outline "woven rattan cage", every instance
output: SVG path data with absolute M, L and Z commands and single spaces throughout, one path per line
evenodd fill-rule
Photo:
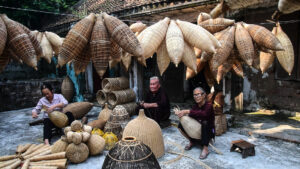
M 103 90 L 98 90 L 96 94 L 96 98 L 98 103 L 102 106 L 104 106 L 107 101 L 107 92 L 106 92 Z
M 104 92 L 109 92 L 114 91 L 121 90 L 129 88 L 129 82 L 127 78 L 123 77 L 119 77 L 115 78 L 106 78 L 102 80 L 102 88 Z
M 67 100 L 70 102 L 72 101 L 74 93 L 74 85 L 70 78 L 68 77 L 69 76 L 65 77 L 62 83 L 61 90 L 62 94 L 66 99 Z
M 63 110 L 64 114 L 66 112 L 71 112 L 73 115 L 75 119 L 79 119 L 86 115 L 92 108 L 93 106 L 93 104 L 89 102 L 75 102 L 77 103 L 72 103 L 66 106 L 66 108 L 65 106 Z
M 108 94 L 108 99 L 107 99 L 109 104 L 113 106 L 126 103 L 134 101 L 136 97 L 135 92 L 131 89 L 127 89 L 125 90 L 113 91 Z

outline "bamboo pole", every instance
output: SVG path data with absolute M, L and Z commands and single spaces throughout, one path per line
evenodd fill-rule
M 30 159 L 32 157 L 39 155 L 39 154 L 44 152 L 48 150 L 51 150 L 51 147 L 49 146 L 43 146 L 43 147 L 32 153 L 28 155 L 23 157 L 25 160 L 28 159 Z
M 5 161 L 14 159 L 18 156 L 14 155 L 5 155 L 7 156 L 2 156 L 0 157 L 0 161 Z
M 32 144 L 26 144 L 24 145 L 19 145 L 17 148 L 16 153 L 22 153 L 26 151 Z
M 43 152 L 42 152 L 36 156 L 42 156 L 46 155 L 51 154 L 51 149 Z
M 29 167 L 30 160 L 28 159 L 27 159 L 22 166 L 22 168 L 20 169 L 28 169 Z
M 20 165 L 22 161 L 20 159 L 16 159 L 18 160 L 16 161 L 10 165 L 5 167 L 5 169 L 15 169 Z
M 61 169 L 65 169 L 67 164 L 67 159 L 63 159 L 59 161 L 54 160 L 50 161 L 52 160 L 43 161 L 35 162 L 30 162 L 30 166 L 53 166 L 57 167 Z
M 29 169 L 59 169 L 57 167 L 51 166 L 30 166 Z
M 11 160 L 4 162 L 1 164 L 0 163 L 0 168 L 2 168 L 10 165 L 17 161 L 19 159 L 15 159 Z
M 58 159 L 66 158 L 66 152 L 59 152 L 61 153 L 56 153 L 48 155 L 35 157 L 30 160 L 34 162 L 35 161 L 47 160 Z
M 24 156 L 29 155 L 36 146 L 39 146 L 35 144 L 33 144 L 26 150 L 28 151 L 26 151 L 21 155 Z

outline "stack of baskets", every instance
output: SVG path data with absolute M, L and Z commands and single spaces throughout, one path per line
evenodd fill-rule
M 102 84 L 102 90 L 97 91 L 97 100 L 100 105 L 103 106 L 107 103 L 108 103 L 109 108 L 113 109 L 114 108 L 118 105 L 120 105 L 124 107 L 129 114 L 130 116 L 134 114 L 137 107 L 137 105 L 135 101 L 136 96 L 134 91 L 133 90 L 129 88 L 129 82 L 127 78 L 123 77 L 119 77 L 115 78 L 107 78 L 103 79 Z
M 221 135 L 227 131 L 227 123 L 226 116 L 227 115 L 223 114 L 224 96 L 221 91 L 218 93 L 217 93 L 213 101 L 213 106 L 215 114 L 215 131 L 217 136 Z

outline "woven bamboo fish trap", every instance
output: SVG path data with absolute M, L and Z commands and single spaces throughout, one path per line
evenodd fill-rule
M 160 72 L 160 76 L 161 75 L 165 72 L 168 67 L 170 63 L 170 59 L 167 49 L 166 45 L 166 41 L 164 39 L 163 41 L 159 47 L 158 48 L 157 53 L 156 51 L 157 55 L 157 64 Z
M 199 58 L 201 57 L 201 52 L 203 52 L 199 49 L 195 47 L 194 48 L 194 49 L 196 57 L 200 57 Z
M 62 94 L 66 99 L 67 100 L 69 101 L 67 102 L 71 102 L 73 98 L 74 94 L 74 85 L 70 78 L 68 77 L 69 76 L 65 77 L 62 83 L 61 90 Z
M 92 60 L 97 73 L 102 78 L 106 71 L 110 59 L 111 51 L 111 43 L 109 35 L 104 23 L 102 15 L 98 15 L 97 18 L 96 22 L 93 29 L 90 42 L 90 49 L 92 57 Z
M 65 114 L 58 111 L 54 111 L 50 113 L 49 116 L 50 120 L 52 121 L 54 125 L 60 128 L 66 127 L 68 124 L 68 118 Z
M 239 61 L 235 59 L 233 65 L 232 66 L 232 70 L 239 76 L 243 78 L 244 77 L 242 65 Z
M 200 12 L 200 13 L 197 18 L 197 22 L 198 26 L 200 23 L 209 19 L 211 19 L 211 18 L 210 14 L 204 12 Z
M 9 46 L 7 46 L 6 49 L 7 49 L 10 56 L 12 60 L 21 64 L 23 64 L 23 62 L 20 57 L 17 56 Z
M 128 113 L 130 117 L 131 116 L 136 114 L 136 110 L 138 106 L 135 102 L 131 102 L 129 103 L 121 104 L 120 106 L 124 107 Z
M 254 44 L 255 57 L 254 58 L 252 66 L 254 69 L 260 70 L 260 66 L 258 65 L 260 65 L 260 61 L 259 52 L 258 45 L 256 44 Z
M 197 58 L 196 63 L 197 61 L 197 73 L 201 72 L 206 64 L 205 62 L 202 62 L 200 58 Z M 196 72 L 191 69 L 187 68 L 186 73 L 186 79 L 189 79 L 195 76 L 196 74 Z
M 143 50 L 138 40 L 134 34 L 126 24 L 120 20 L 115 17 L 108 15 L 105 13 L 103 13 L 103 16 L 106 27 L 112 39 L 123 49 L 129 53 L 130 53 L 138 57 L 142 56 L 143 54 Z
M 136 96 L 134 91 L 131 89 L 125 89 L 127 90 L 112 91 L 109 93 L 108 94 L 107 99 L 109 104 L 113 106 L 120 104 L 127 103 L 135 100 Z
M 208 64 L 204 67 L 204 72 L 203 72 L 207 83 L 209 87 L 210 87 L 214 86 L 215 80 L 214 81 L 214 76 L 213 76 Z
M 188 116 L 184 116 L 180 118 L 180 122 L 184 129 L 191 138 L 197 139 L 201 139 L 201 124 L 196 120 L 195 119 Z
M 131 32 L 135 32 L 133 33 L 138 32 L 142 32 L 147 26 L 141 22 L 137 22 L 132 24 L 131 24 L 129 28 L 133 31 Z
M 111 39 L 111 52 L 109 64 L 110 69 L 116 66 L 121 60 L 122 52 L 122 48 L 115 42 Z
M 202 61 L 200 62 L 206 62 L 212 59 L 213 55 L 213 54 L 205 52 L 204 50 L 201 54 L 200 60 Z
M 133 55 L 126 52 L 127 53 L 122 54 L 121 60 L 124 67 L 127 72 L 128 72 L 131 62 L 132 58 Z
M 249 0 L 251 1 L 247 0 L 225 0 L 226 5 L 231 9 L 238 9 L 245 8 L 252 5 L 263 3 L 266 1 L 262 0 Z
M 172 61 L 175 65 L 177 67 L 179 66 L 177 65 L 181 62 L 185 48 L 185 46 L 182 32 L 181 31 L 174 20 L 171 20 L 167 31 L 165 41 L 166 39 L 166 45 L 169 56 Z
M 68 145 L 68 146 L 66 150 L 66 155 L 67 159 L 71 161 L 73 163 L 81 163 L 85 161 L 88 157 L 89 153 L 89 150 L 86 144 L 82 143 L 81 143 L 78 145 L 76 145 L 72 143 L 73 144 Z
M 24 30 L 20 27 L 18 23 L 10 19 L 4 14 L 1 15 L 1 16 L 6 26 L 8 37 L 8 44 L 15 53 L 21 58 L 23 62 L 37 70 L 37 63 L 36 54 L 33 46 L 29 38 L 29 37 Z
M 101 154 L 105 147 L 105 141 L 101 136 L 94 134 L 92 134 L 87 142 L 87 147 L 88 145 L 90 155 L 96 155 Z
M 134 137 L 125 137 L 120 141 L 116 143 L 115 147 L 110 150 L 107 155 L 105 159 L 103 164 L 102 169 L 113 169 L 111 168 L 118 169 L 126 168 L 131 169 L 141 169 L 139 168 L 148 169 L 159 169 L 161 168 L 158 162 L 150 148 L 141 141 L 139 141 Z
M 268 68 L 270 68 L 270 67 L 274 61 L 275 57 L 274 53 L 268 53 L 260 51 L 260 56 L 259 54 L 260 62 L 260 71 L 261 69 L 262 73 L 265 73 Z
M 65 40 L 63 42 L 58 58 L 58 65 L 61 67 L 68 62 L 77 56 L 81 54 L 84 49 L 87 45 L 88 44 L 95 21 L 95 14 L 91 13 L 91 14 L 80 21 L 74 25 L 70 31 L 68 33 Z
M 52 47 L 45 34 L 45 32 L 42 37 L 41 43 L 40 44 L 42 48 L 43 52 L 43 55 L 41 57 L 45 59 L 50 65 L 51 61 L 51 60 L 53 56 L 53 51 Z
M 10 58 L 9 55 L 10 57 L 9 52 L 7 48 L 5 49 L 4 50 L 0 56 L 0 73 L 4 70 L 6 66 L 9 62 Z
M 269 49 L 277 51 L 284 50 L 284 49 L 282 45 L 278 39 L 276 38 L 274 34 L 273 34 L 267 29 L 261 26 L 252 24 L 247 24 L 243 23 L 244 26 L 248 31 L 254 41 L 259 45 Z
M 97 128 L 103 130 L 106 124 L 106 123 L 107 122 L 102 119 L 96 119 L 98 120 L 94 120 L 88 123 L 87 125 L 92 127 L 93 128 Z
M 83 131 L 82 130 L 83 125 L 82 125 L 81 121 L 77 120 L 74 120 L 71 124 L 70 126 L 72 131 L 75 132 Z
M 101 112 L 99 113 L 98 118 L 99 119 L 101 119 L 105 121 L 109 121 L 108 120 L 110 117 L 112 113 L 112 110 L 108 108 L 108 104 L 106 102 L 105 105 Z
M 83 49 L 82 53 L 77 56 L 73 59 L 74 69 L 76 75 L 80 74 L 81 72 L 85 72 L 87 66 L 90 62 L 90 60 L 92 57 L 91 52 L 89 47 L 88 49 L 89 44 L 87 44 L 87 46 Z
M 210 33 L 200 26 L 184 21 L 176 20 L 176 21 L 182 32 L 184 37 L 184 40 L 188 42 L 190 45 L 198 48 L 202 50 L 210 53 L 214 53 L 216 52 L 216 48 L 219 47 L 219 43 Z
M 221 43 L 221 47 L 217 49 L 217 52 L 215 53 L 210 61 L 210 62 L 212 69 L 213 70 L 217 70 L 220 65 L 224 63 L 227 59 L 230 54 L 230 53 L 234 46 L 234 41 L 235 27 L 233 26 L 229 28 L 228 27 L 226 32 L 224 32 L 219 39 L 220 43 Z
M 119 105 L 117 105 L 113 110 L 108 120 L 111 124 L 120 124 L 122 128 L 124 128 L 126 124 L 127 124 L 130 119 L 130 117 L 127 111 L 123 106 Z
M 250 66 L 252 66 L 253 61 L 255 53 L 254 52 L 254 47 L 251 36 L 250 35 L 246 29 L 240 24 L 242 23 L 238 23 L 236 24 L 235 39 L 235 44 L 239 52 L 240 57 Z
M 122 133 L 123 129 L 121 125 L 122 124 L 115 123 L 108 121 L 107 122 L 105 125 L 104 130 L 105 134 L 107 132 L 111 132 L 116 135 L 119 140 L 122 136 Z
M 32 35 L 33 35 L 36 39 L 39 32 L 38 30 L 33 30 L 35 31 L 30 31 Z
M 79 119 L 86 115 L 92 108 L 93 106 L 93 104 L 89 102 L 75 102 L 77 103 L 72 103 L 67 105 L 67 106 L 63 108 L 63 113 L 70 112 L 72 113 L 75 119 Z
M 127 89 L 129 88 L 129 82 L 127 78 L 125 77 L 119 77 L 115 78 L 106 78 L 102 80 L 102 87 L 103 91 L 108 92 L 120 90 Z
M 144 55 L 143 55 L 147 60 L 150 56 L 151 58 L 159 46 L 165 38 L 168 27 L 170 20 L 170 19 L 166 17 L 162 20 L 148 27 L 140 34 L 141 36 L 140 42 L 144 51 Z
M 290 39 L 289 38 L 283 31 L 279 24 L 279 23 L 277 24 L 276 37 L 278 38 L 284 49 L 284 51 L 276 51 L 276 55 L 279 62 L 286 72 L 287 72 L 290 76 L 293 70 L 294 64 L 294 52 L 293 45 Z
M 63 39 L 59 36 L 56 34 L 52 32 L 47 32 L 46 30 L 45 34 L 52 47 L 53 51 L 54 51 L 56 56 L 60 54 L 59 53 L 61 47 L 63 43 Z
M 207 30 L 211 33 L 215 33 L 225 29 L 229 26 L 233 25 L 235 21 L 230 19 L 221 18 L 218 18 L 214 19 L 209 19 L 200 23 L 201 24 L 198 24 Z
M 104 106 L 104 105 L 107 101 L 107 92 L 104 92 L 104 90 L 98 90 L 96 94 L 96 98 L 98 103 L 102 106 Z
M 153 152 L 156 158 L 158 158 L 164 155 L 165 150 L 164 146 L 164 142 L 161 129 L 159 125 L 153 120 L 145 116 L 144 111 L 143 109 L 140 109 L 139 116 L 136 118 L 130 121 L 126 126 L 123 132 L 123 138 L 125 138 L 128 136 L 132 136 L 136 137 L 136 139 L 141 141 L 145 144 L 149 146 Z
M 278 4 L 278 8 L 281 13 L 286 14 L 287 14 L 300 10 L 300 1 L 298 0 L 279 0 Z
M 67 140 L 61 139 L 60 139 L 54 143 L 52 147 L 51 145 L 51 153 L 54 153 L 65 152 L 68 145 L 69 144 L 65 141 Z
M 197 73 L 197 63 L 196 65 L 197 59 L 194 52 L 193 48 L 186 42 L 184 42 L 184 51 L 182 59 L 182 61 L 187 67 L 191 69 Z
M 41 43 L 42 37 L 44 33 L 42 32 L 38 32 L 36 36 L 38 42 Z

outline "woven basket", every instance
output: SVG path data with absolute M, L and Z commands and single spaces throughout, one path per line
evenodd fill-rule
M 90 43 L 90 49 L 92 57 L 93 64 L 99 76 L 102 78 L 106 71 L 110 59 L 111 51 L 111 43 L 109 35 L 104 23 L 102 15 L 98 16 L 92 32 Z
M 79 163 L 83 162 L 87 159 L 89 154 L 89 150 L 86 144 L 82 143 L 81 143 L 78 145 L 76 145 L 72 143 L 73 144 L 68 145 L 67 149 L 66 150 L 66 155 L 67 159 L 71 161 L 73 163 Z
M 72 136 L 72 143 L 74 143 L 76 145 L 80 144 L 82 141 L 82 136 L 81 132 L 74 132 Z
M 260 66 L 260 64 L 259 49 L 257 44 L 255 42 L 254 47 L 254 53 L 255 53 L 253 62 L 252 67 L 253 68 L 257 70 L 261 69 L 260 68 L 259 64 Z
M 237 60 L 235 58 L 233 65 L 232 66 L 232 70 L 239 76 L 243 78 L 244 77 L 243 70 L 241 63 Z
M 90 139 L 91 135 L 90 133 L 86 132 L 82 132 L 82 142 L 86 142 Z
M 61 90 L 62 95 L 66 98 L 67 101 L 71 102 L 73 98 L 74 94 L 74 85 L 70 78 L 67 76 L 66 76 L 63 81 L 62 83 Z
M 69 126 L 67 127 L 65 127 L 64 129 L 64 133 L 67 137 L 67 134 L 70 130 L 71 132 L 71 127 Z
M 223 0 L 214 7 L 216 8 L 213 8 L 210 12 L 211 19 L 212 17 L 213 19 L 218 17 L 224 13 L 228 10 L 228 8 L 225 4 Z
M 93 105 L 92 103 L 88 102 L 75 102 L 77 103 L 72 103 L 67 105 L 67 106 L 63 108 L 63 113 L 70 112 L 72 113 L 75 119 L 80 119 L 84 116 L 92 109 Z
M 122 133 L 123 129 L 120 123 L 112 122 L 108 121 L 105 125 L 104 130 L 105 134 L 107 132 L 111 132 L 116 135 L 119 140 L 122 136 Z
M 143 54 L 143 50 L 138 40 L 134 34 L 125 23 L 115 17 L 108 15 L 105 12 L 103 15 L 105 24 L 108 31 L 112 39 L 123 49 L 129 53 L 130 53 L 138 57 L 142 56 Z
M 60 128 L 66 127 L 68 124 L 68 118 L 65 114 L 58 111 L 54 111 L 50 113 L 49 116 L 50 120 L 52 121 L 54 125 Z
M 199 49 L 195 47 L 194 48 L 195 54 L 197 58 L 200 58 L 201 54 L 202 51 Z
M 136 114 L 136 110 L 138 106 L 135 102 L 129 102 L 131 103 L 126 103 L 119 106 L 121 106 L 125 108 L 129 115 L 130 116 L 131 116 Z
M 51 145 L 51 151 L 52 155 L 54 153 L 65 152 L 68 145 L 68 144 L 67 142 L 62 140 L 63 139 L 60 139 L 54 143 L 52 147 Z
M 108 98 L 107 96 L 108 100 L 107 98 L 109 104 L 113 106 L 120 104 L 127 103 L 135 100 L 136 96 L 134 91 L 131 89 L 127 89 L 125 90 L 113 91 L 109 93 L 108 94 Z
M 4 14 L 1 15 L 1 16 L 6 26 L 7 31 L 8 35 L 8 44 L 13 50 L 16 54 L 18 56 L 23 60 L 23 62 L 32 67 L 36 69 L 37 69 L 37 65 L 36 54 L 33 46 L 30 40 L 28 35 L 25 32 L 19 25 L 18 23 L 10 19 Z
M 37 39 L 34 34 L 35 33 L 31 33 L 30 29 L 23 25 L 19 23 L 18 23 L 20 26 L 25 32 L 26 33 L 27 33 L 32 44 L 35 50 L 37 57 L 37 61 L 39 61 L 43 54 L 43 51 L 40 44 L 37 40 Z
M 166 45 L 169 56 L 171 60 L 175 65 L 177 68 L 178 66 L 178 65 L 181 61 L 184 53 L 185 47 L 186 47 L 184 43 L 183 35 L 180 29 L 174 20 L 171 20 L 167 31 L 165 41 L 166 39 Z
M 88 43 L 90 38 L 91 33 L 95 22 L 95 14 L 91 13 L 91 14 L 80 21 L 74 25 L 70 31 L 68 33 L 65 40 L 63 42 L 58 59 L 58 63 L 60 67 L 61 67 L 68 62 L 77 56 L 80 55 Z
M 200 58 L 201 62 L 206 62 L 212 59 L 213 55 L 213 54 L 208 53 L 204 51 L 201 53 L 201 57 Z
M 88 65 L 89 64 L 92 57 L 89 48 L 90 50 L 89 45 L 88 43 L 87 45 L 83 50 L 81 54 L 77 56 L 73 59 L 74 70 L 76 75 L 80 74 L 81 72 L 85 72 L 86 69 Z
M 182 59 L 182 61 L 187 67 L 191 69 L 195 72 L 197 73 L 197 59 L 194 52 L 193 48 L 188 44 L 185 41 L 184 44 L 184 51 Z
M 43 32 L 38 32 L 36 36 L 38 42 L 41 43 L 42 38 L 43 34 Z
M 110 69 L 116 66 L 121 60 L 122 52 L 122 48 L 115 42 L 111 39 L 111 52 L 109 65 Z
M 285 14 L 287 14 L 300 10 L 300 1 L 296 0 L 279 0 L 278 5 L 278 7 L 279 11 Z
M 121 60 L 124 67 L 127 72 L 128 72 L 131 62 L 132 58 L 133 55 L 130 54 L 126 52 L 127 53 L 122 54 Z
M 113 168 L 118 169 L 125 168 L 136 169 L 140 168 L 147 169 L 160 169 L 160 166 L 157 160 L 153 154 L 153 153 L 149 147 L 141 142 L 142 141 L 137 141 L 137 139 L 133 137 L 126 137 L 117 143 L 114 148 L 111 149 L 108 153 L 105 159 L 103 164 L 102 169 L 111 169 Z
M 200 23 L 209 19 L 211 19 L 211 18 L 210 14 L 204 12 L 200 12 L 200 13 L 197 18 L 197 22 L 198 26 Z
M 215 33 L 225 29 L 229 26 L 234 24 L 235 21 L 230 19 L 221 18 L 218 18 L 214 19 L 209 19 L 200 23 L 201 24 L 198 24 L 207 30 L 211 33 Z
M 101 119 L 96 119 L 98 120 L 94 120 L 88 123 L 87 125 L 92 127 L 93 128 L 98 128 L 102 130 L 103 130 L 106 123 L 107 122 Z
M 51 60 L 53 56 L 53 50 L 51 45 L 44 33 L 42 37 L 41 44 L 41 46 L 43 50 L 43 55 L 41 57 L 45 59 L 50 65 L 51 61 Z
M 210 33 L 200 26 L 184 21 L 176 20 L 178 21 L 176 21 L 182 32 L 184 37 L 184 40 L 188 42 L 190 45 L 198 48 L 204 51 L 211 53 L 215 53 L 216 51 L 217 46 L 214 44 L 219 42 L 213 37 L 212 39 L 209 35 Z
M 272 64 L 274 62 L 275 56 L 273 52 L 272 53 L 268 53 L 264 52 L 261 51 L 259 56 L 260 60 L 260 71 L 261 69 L 262 73 L 265 73 L 266 71 Z
M 227 124 L 226 115 L 224 114 L 220 115 L 215 116 L 215 129 L 216 133 L 214 133 L 218 136 L 221 135 L 227 131 Z
M 261 3 L 263 3 L 266 1 L 262 0 L 225 0 L 226 5 L 231 9 L 238 9 L 245 8 L 249 6 Z
M 7 48 L 5 49 L 4 50 L 0 56 L 0 73 L 4 70 L 6 66 L 9 62 L 10 58 L 10 56 L 9 58 L 10 54 Z
M 180 118 L 180 122 L 184 129 L 188 135 L 189 136 L 192 138 L 197 139 L 201 139 L 201 124 L 196 120 L 195 119 L 188 116 L 183 116 Z
M 170 63 L 170 59 L 166 46 L 166 42 L 164 39 L 163 41 L 159 47 L 158 48 L 157 53 L 156 51 L 157 55 L 157 63 L 160 73 L 161 77 L 164 72 L 165 72 L 168 67 Z
M 130 117 L 127 111 L 123 106 L 119 105 L 117 105 L 113 110 L 110 116 L 108 121 L 113 124 L 120 124 L 121 126 L 125 126 L 128 122 L 130 119 Z
M 216 50 L 217 51 L 213 56 L 209 63 L 211 64 L 212 70 L 217 70 L 220 65 L 224 63 L 227 59 L 230 54 L 230 53 L 234 46 L 234 41 L 235 27 L 233 26 L 229 28 L 227 28 L 227 32 L 226 30 L 220 37 L 219 40 L 221 44 L 221 47 Z
M 254 41 L 259 45 L 269 49 L 279 51 L 284 49 L 282 45 L 278 39 L 276 38 L 274 34 L 273 34 L 267 29 L 261 26 L 252 24 L 247 24 L 243 23 L 244 26 L 248 31 Z
M 105 141 L 101 136 L 94 134 L 93 133 L 90 137 L 90 138 L 87 143 L 87 147 L 88 145 L 90 155 L 96 155 L 101 154 L 105 147 Z
M 123 77 L 119 77 L 115 78 L 106 78 L 102 80 L 102 87 L 103 91 L 108 92 L 119 90 L 128 89 L 129 87 L 129 82 L 127 78 Z
M 206 64 L 205 62 L 202 62 L 200 58 L 197 58 L 196 60 L 197 64 L 196 62 L 197 66 L 197 73 L 201 72 L 204 67 Z M 196 72 L 189 68 L 187 68 L 186 73 L 186 80 L 187 80 L 195 76 L 196 74 Z
M 98 90 L 96 94 L 96 98 L 98 103 L 102 106 L 104 106 L 107 101 L 107 92 L 106 92 L 103 90 Z
M 47 32 L 46 30 L 45 34 L 52 47 L 53 51 L 54 51 L 56 56 L 58 56 L 60 49 L 63 43 L 63 39 L 61 38 L 56 34 L 52 32 Z
M 112 110 L 108 108 L 108 104 L 106 102 L 105 105 L 101 112 L 99 113 L 98 118 L 98 119 L 102 119 L 103 121 L 107 122 L 110 117 L 112 113 Z
M 214 85 L 215 81 L 211 71 L 209 67 L 209 65 L 206 65 L 204 68 L 204 75 L 207 83 L 209 87 L 215 86 Z
M 164 146 L 164 142 L 161 129 L 159 125 L 153 120 L 145 116 L 144 111 L 145 110 L 141 109 L 138 117 L 130 121 L 126 126 L 123 132 L 123 138 L 125 138 L 128 136 L 132 136 L 136 137 L 136 139 L 141 141 L 145 144 L 149 146 L 153 152 L 156 158 L 163 156 L 165 151 Z
M 289 38 L 283 31 L 279 24 L 277 24 L 276 37 L 278 38 L 284 49 L 284 51 L 277 51 L 276 54 L 278 60 L 280 64 L 290 76 L 293 70 L 294 64 L 294 57 L 295 59 L 293 45 L 290 39 Z
M 83 127 L 82 123 L 80 123 L 82 122 L 78 120 L 74 120 L 71 124 L 70 126 L 72 131 L 74 132 L 81 131 Z
M 255 54 L 254 51 L 254 47 L 251 36 L 250 35 L 246 29 L 240 24 L 242 23 L 237 23 L 236 25 L 235 40 L 235 44 L 239 52 L 240 57 L 251 67 L 254 59 Z
M 87 125 L 83 125 L 83 131 L 88 132 L 86 133 L 91 133 L 92 129 L 92 127 Z
M 165 38 L 168 27 L 170 20 L 169 18 L 166 18 L 148 27 L 140 34 L 141 36 L 140 40 L 139 38 L 142 47 L 144 51 L 144 55 L 145 59 L 148 59 L 150 56 L 151 58 L 161 43 L 164 39 Z
M 108 150 L 109 150 L 114 147 L 117 142 L 118 142 L 118 138 L 117 137 L 114 133 L 110 132 L 106 132 L 103 136 L 103 137 L 105 140 L 105 149 Z
M 9 53 L 11 58 L 15 61 L 21 64 L 23 64 L 23 62 L 19 56 L 18 57 L 8 45 L 5 49 L 8 50 Z
M 129 28 L 133 31 L 131 32 L 135 32 L 133 33 L 138 32 L 142 32 L 147 26 L 141 22 L 137 22 L 132 24 L 131 24 Z

